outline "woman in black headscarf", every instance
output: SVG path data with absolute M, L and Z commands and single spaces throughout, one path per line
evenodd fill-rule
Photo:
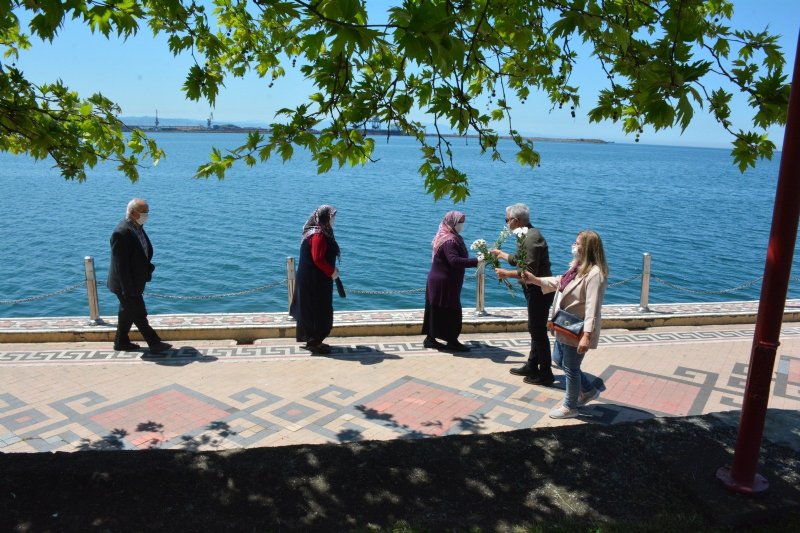
M 341 252 L 332 231 L 335 221 L 336 209 L 329 205 L 322 205 L 313 212 L 303 227 L 295 289 L 290 313 L 296 320 L 296 341 L 306 343 L 303 348 L 317 354 L 330 354 L 330 346 L 322 342 L 330 333 L 333 323 L 333 280 L 338 277 L 338 270 L 334 265 Z

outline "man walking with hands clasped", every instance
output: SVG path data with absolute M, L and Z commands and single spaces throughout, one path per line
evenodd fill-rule
M 528 310 L 528 330 L 531 336 L 531 348 L 527 362 L 522 367 L 509 369 L 512 374 L 524 376 L 524 382 L 536 385 L 551 386 L 554 380 L 551 365 L 551 349 L 547 329 L 548 314 L 554 298 L 554 293 L 544 294 L 539 286 L 522 282 Z M 530 211 L 527 205 L 518 203 L 507 207 L 505 221 L 510 231 L 524 227 L 528 228 L 523 244 L 526 255 L 524 269 L 538 277 L 547 277 L 552 276 L 548 245 L 540 231 L 530 224 Z M 513 266 L 518 267 L 516 257 L 500 250 L 492 250 L 491 254 L 503 259 Z M 512 278 L 519 278 L 518 270 L 495 269 L 499 279 Z
M 129 336 L 130 326 L 135 325 L 147 343 L 151 354 L 160 354 L 173 347 L 169 343 L 162 342 L 155 330 L 149 325 L 143 294 L 147 282 L 151 280 L 152 273 L 155 267 L 151 262 L 153 251 L 152 245 L 143 227 L 149 216 L 149 206 L 144 199 L 135 198 L 128 203 L 125 218 L 117 225 L 110 239 L 111 255 L 107 286 L 119 299 L 118 323 L 114 343 L 114 351 L 134 351 L 139 349 L 139 345 L 131 342 Z

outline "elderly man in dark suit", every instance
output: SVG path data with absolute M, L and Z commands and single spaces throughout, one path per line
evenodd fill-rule
M 153 251 L 151 243 L 143 227 L 149 215 L 149 206 L 145 200 L 136 198 L 128 203 L 125 218 L 117 225 L 110 239 L 111 251 L 111 258 L 107 286 L 119 298 L 118 324 L 113 348 L 118 351 L 135 351 L 140 346 L 130 341 L 129 333 L 133 323 L 147 343 L 151 354 L 160 354 L 171 348 L 170 344 L 163 342 L 155 331 L 149 324 L 143 294 L 146 282 L 150 281 L 155 266 L 151 262 Z

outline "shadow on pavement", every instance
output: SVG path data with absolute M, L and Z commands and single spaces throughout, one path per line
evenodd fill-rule
M 194 363 L 210 363 L 218 360 L 216 356 L 205 355 L 197 349 L 191 346 L 182 346 L 180 347 L 175 347 L 162 354 L 157 355 L 146 352 L 142 355 L 141 360 L 159 365 L 170 366 L 185 366 Z
M 471 348 L 469 352 L 450 352 L 444 350 L 440 353 L 453 355 L 454 357 L 474 359 L 488 359 L 495 363 L 502 364 L 508 363 L 510 358 L 516 364 L 521 364 L 526 361 L 527 355 L 501 347 L 493 346 L 481 341 L 471 340 L 463 343 Z
M 342 444 L 306 445 L 213 452 L 163 450 L 129 451 L 96 451 L 54 454 L 0 454 L 0 530 L 121 531 L 346 531 L 385 530 L 403 522 L 425 531 L 458 530 L 509 530 L 515 527 L 562 523 L 595 530 L 605 523 L 621 530 L 645 523 L 653 526 L 652 530 L 701 530 L 774 521 L 800 509 L 800 457 L 795 449 L 764 441 L 759 472 L 770 481 L 769 498 L 747 498 L 726 491 L 714 478 L 717 467 L 730 463 L 737 430 L 706 414 L 700 417 L 655 419 L 605 426 L 583 424 L 482 435 L 471 435 L 413 440 L 369 441 Z
M 403 358 L 398 355 L 385 352 L 380 349 L 378 344 L 374 345 L 338 346 L 331 346 L 331 353 L 326 355 L 313 354 L 314 357 L 323 357 L 342 361 L 357 362 L 363 365 L 371 365 L 378 364 L 388 359 L 398 360 Z
M 95 441 L 83 438 L 75 448 L 79 451 L 95 451 L 160 449 L 166 440 L 164 433 L 164 424 L 155 421 L 149 420 L 137 424 L 133 431 L 121 428 L 115 428 L 108 434 Z M 199 435 L 179 435 L 180 443 L 176 448 L 187 451 L 198 451 L 202 446 L 209 447 L 220 446 L 225 438 L 237 434 L 226 421 L 213 421 L 207 425 Z

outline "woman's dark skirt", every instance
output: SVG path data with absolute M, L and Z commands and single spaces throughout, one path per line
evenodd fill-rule
M 443 340 L 447 342 L 452 342 L 457 340 L 462 330 L 462 308 L 445 308 L 432 305 L 426 300 L 422 330 L 422 333 L 428 337 Z

